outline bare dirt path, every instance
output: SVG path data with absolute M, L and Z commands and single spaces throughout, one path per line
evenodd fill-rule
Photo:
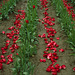
M 47 11 L 50 17 L 54 17 L 55 19 L 55 24 L 56 25 L 52 26 L 57 32 L 55 35 L 54 39 L 52 40 L 56 41 L 56 42 L 59 46 L 57 49 L 57 53 L 59 57 L 59 58 L 56 63 L 56 64 L 63 65 L 63 64 L 66 65 L 66 69 L 65 70 L 61 70 L 60 73 L 56 74 L 59 75 L 75 75 L 75 71 L 74 73 L 72 69 L 75 65 L 75 59 L 74 61 L 75 57 L 74 56 L 70 56 L 70 54 L 73 52 L 69 49 L 69 45 L 65 42 L 67 39 L 67 37 L 63 35 L 66 34 L 62 31 L 61 30 L 60 24 L 58 22 L 58 17 L 56 17 L 56 15 L 55 8 L 51 5 L 51 1 L 50 0 L 46 0 L 50 3 L 47 4 L 49 9 L 48 11 Z M 44 53 L 43 52 L 45 51 L 46 45 L 44 42 L 44 39 L 40 38 L 38 38 L 39 44 L 38 43 L 37 55 L 34 55 L 36 56 L 32 59 L 34 64 L 36 65 L 36 68 L 34 70 L 34 74 L 32 75 L 53 75 L 51 73 L 47 72 L 46 73 L 46 69 L 51 63 L 50 59 L 49 61 L 48 59 L 45 63 L 43 62 L 38 61 L 41 59 L 39 58 L 44 58 L 43 55 Z M 41 34 L 46 33 L 47 34 L 45 29 L 44 28 L 43 24 L 40 22 L 38 26 L 37 25 L 38 30 L 38 34 L 39 34 L 43 35 Z M 44 14 L 42 13 L 46 10 L 42 9 L 43 10 L 40 9 L 41 7 L 38 8 L 38 13 L 39 19 L 40 19 L 44 18 Z M 61 49 L 62 48 L 66 51 L 62 53 L 58 51 L 60 50 L 58 49 Z M 60 39 L 61 40 L 56 40 L 56 37 L 59 37 Z
M 2 32 L 3 31 L 5 31 L 7 33 L 11 31 L 7 29 L 10 28 L 8 27 L 14 26 L 14 22 L 16 19 L 14 18 L 16 18 L 14 13 L 13 13 L 9 15 L 9 20 L 6 20 L 0 21 L 0 48 L 1 50 L 1 47 L 4 47 L 5 45 L 5 41 L 9 39 L 5 36 L 7 35 L 3 35 Z M 12 71 L 11 68 L 13 68 L 13 63 L 9 64 L 10 65 L 3 64 L 3 70 L 0 70 L 0 75 L 12 75 Z M 22 0 L 18 2 L 15 8 L 16 13 L 18 10 L 24 10 L 25 12 L 26 8 L 27 0 Z M 11 54 L 15 55 L 16 53 L 17 52 L 11 53 L 12 52 L 8 49 L 6 54 L 4 54 L 5 57 L 10 54 Z M 2 54 L 0 50 L 0 52 L 0 56 Z M 13 42 L 11 41 L 12 42 L 10 46 L 11 46 Z

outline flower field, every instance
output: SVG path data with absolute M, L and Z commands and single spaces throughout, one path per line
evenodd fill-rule
M 75 75 L 75 1 L 73 0 L 34 0 L 1 0 L 0 3 L 0 75 Z

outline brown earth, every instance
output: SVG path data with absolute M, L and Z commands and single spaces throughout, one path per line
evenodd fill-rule
M 7 33 L 11 31 L 7 29 L 10 28 L 8 27 L 14 26 L 14 22 L 16 19 L 15 14 L 14 13 L 10 14 L 9 15 L 9 20 L 5 20 L 1 21 L 0 19 L 0 48 L 5 46 L 5 41 L 9 39 L 5 36 L 7 35 L 3 35 L 2 32 L 2 31 L 6 31 L 4 32 Z M 12 71 L 11 68 L 13 68 L 13 63 L 9 64 L 10 65 L 3 64 L 3 70 L 0 70 L 0 75 L 12 75 Z M 15 8 L 15 12 L 17 12 L 19 10 L 24 10 L 25 12 L 26 8 L 27 0 L 22 0 L 18 2 Z M 10 54 L 11 54 L 15 55 L 17 51 L 13 52 L 15 53 L 10 53 L 12 52 L 8 49 L 7 48 L 7 53 L 3 55 L 5 56 L 5 57 Z M 12 44 L 12 39 L 11 42 L 10 47 Z M 1 52 L 0 50 L 0 54 L 1 56 Z
M 47 1 L 49 2 L 48 5 L 49 10 L 46 12 L 48 12 L 50 17 L 54 17 L 55 19 L 55 24 L 56 25 L 52 26 L 57 32 L 55 35 L 54 39 L 53 39 L 59 46 L 57 49 L 57 54 L 59 57 L 59 58 L 56 63 L 57 65 L 58 63 L 61 67 L 61 65 L 66 65 L 66 69 L 65 70 L 61 70 L 60 73 L 56 74 L 59 75 L 75 75 L 75 71 L 74 73 L 73 70 L 72 70 L 75 65 L 75 59 L 74 61 L 75 57 L 70 55 L 72 53 L 73 53 L 70 49 L 68 43 L 64 42 L 67 40 L 67 36 L 65 35 L 64 31 L 61 31 L 61 27 L 59 22 L 58 24 L 58 17 L 56 17 L 56 14 L 55 9 L 51 4 L 50 0 Z M 36 64 L 36 66 L 34 70 L 34 74 L 32 75 L 53 75 L 51 73 L 47 72 L 46 73 L 46 68 L 52 63 L 50 62 L 52 61 L 48 60 L 44 63 L 45 62 L 41 62 L 39 61 L 41 57 L 43 59 L 44 58 L 43 55 L 44 53 L 43 52 L 45 51 L 46 45 L 44 42 L 44 39 L 40 38 L 38 38 L 39 44 L 38 43 L 37 55 L 34 56 L 34 58 L 32 58 L 33 64 Z M 40 22 L 37 27 L 38 29 L 38 34 L 42 34 L 41 35 L 44 33 L 46 33 L 47 34 L 45 29 L 44 28 L 44 27 L 41 22 Z M 44 18 L 43 11 L 44 13 L 44 9 L 40 10 L 42 9 L 40 9 L 41 7 L 38 8 L 38 13 L 39 19 L 40 19 Z M 62 48 L 66 51 L 62 53 L 61 52 L 60 54 L 59 49 L 61 49 Z M 56 40 L 56 37 L 59 37 L 60 39 L 61 40 Z
M 73 52 L 69 49 L 69 45 L 65 42 L 67 39 L 67 37 L 63 35 L 66 34 L 62 31 L 61 30 L 60 24 L 58 22 L 58 17 L 56 17 L 55 9 L 52 5 L 51 7 L 51 3 L 50 0 L 47 1 L 49 1 L 48 5 L 49 11 L 48 9 L 49 16 L 54 17 L 56 21 L 55 22 L 55 26 L 52 27 L 57 31 L 57 33 L 54 38 L 54 42 L 55 40 L 59 46 L 57 49 L 58 50 L 62 48 L 66 50 L 65 51 L 64 53 L 59 53 L 57 50 L 57 53 L 59 57 L 59 60 L 58 58 L 57 63 L 60 65 L 64 65 L 62 64 L 66 65 L 66 69 L 65 70 L 61 70 L 59 74 L 58 72 L 58 75 L 75 75 L 75 72 L 72 71 L 73 66 L 74 68 L 75 62 L 74 60 L 75 58 L 74 56 L 70 56 L 70 54 Z M 39 38 L 38 39 L 39 43 L 37 49 L 38 47 L 37 51 L 37 55 L 35 55 L 32 59 L 31 57 L 33 64 L 37 65 L 36 66 L 34 70 L 34 74 L 32 75 L 51 75 L 51 73 L 46 72 L 46 68 L 51 64 L 51 61 L 48 60 L 44 63 L 39 61 L 40 58 L 43 58 L 43 51 L 45 51 L 46 44 L 45 44 L 43 39 Z M 14 14 L 10 14 L 9 16 L 9 20 L 0 21 L 0 48 L 4 46 L 5 46 L 5 41 L 7 40 L 6 36 L 2 34 L 2 31 L 9 32 L 10 32 L 8 29 L 8 27 L 12 26 L 15 20 L 15 18 Z M 10 65 L 3 64 L 3 70 L 0 70 L 0 75 L 12 75 L 11 67 L 12 69 L 13 67 L 13 63 L 9 64 Z M 15 6 L 15 11 L 16 11 L 21 8 L 23 10 L 25 10 L 26 6 L 26 0 L 22 0 L 20 3 L 19 1 L 16 7 Z M 38 29 L 38 34 L 42 34 L 41 35 L 44 33 L 45 33 L 47 34 L 45 30 L 43 25 L 40 23 L 39 23 L 37 27 Z M 44 18 L 43 12 L 44 12 L 43 8 L 42 11 L 39 7 L 38 9 L 38 15 L 40 19 Z M 6 55 L 5 53 L 5 56 L 11 53 L 8 49 L 7 51 L 8 51 Z M 60 40 L 56 40 L 56 37 L 60 37 Z M 1 56 L 1 52 L 0 50 L 0 54 Z

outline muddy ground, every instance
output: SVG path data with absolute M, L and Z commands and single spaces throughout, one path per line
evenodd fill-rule
M 69 48 L 69 47 L 68 43 L 64 42 L 67 40 L 67 37 L 63 35 L 65 35 L 64 31 L 61 31 L 60 23 L 58 23 L 58 17 L 56 17 L 56 14 L 55 9 L 51 4 L 50 0 L 47 1 L 49 2 L 48 5 L 49 11 L 48 9 L 49 16 L 54 17 L 56 21 L 55 20 L 55 24 L 56 25 L 52 26 L 57 32 L 57 33 L 54 38 L 54 41 L 56 41 L 56 43 L 60 46 L 56 49 L 59 50 L 61 48 L 65 49 L 65 52 L 63 53 L 59 53 L 59 51 L 57 51 L 57 53 L 59 57 L 59 59 L 58 59 L 56 64 L 58 63 L 60 65 L 64 65 L 62 64 L 66 65 L 66 69 L 65 70 L 61 70 L 59 74 L 58 72 L 58 75 L 75 75 L 75 72 L 72 71 L 72 69 L 75 65 L 75 59 L 74 61 L 75 57 L 74 56 L 70 56 L 71 53 L 73 53 Z M 43 39 L 39 38 L 38 39 L 39 43 L 37 49 L 37 55 L 36 55 L 32 58 L 31 59 L 31 60 L 35 66 L 36 66 L 34 70 L 34 74 L 32 75 L 51 75 L 51 73 L 46 72 L 46 68 L 51 64 L 51 61 L 48 60 L 44 63 L 39 61 L 40 58 L 43 58 L 43 51 L 45 51 L 46 44 L 45 44 Z M 1 31 L 10 32 L 8 29 L 8 27 L 12 26 L 15 20 L 15 16 L 14 16 L 15 14 L 14 13 L 9 15 L 9 20 L 0 21 L 0 48 L 4 46 L 5 46 L 5 42 L 7 39 L 7 37 L 1 33 L 3 32 Z M 11 67 L 12 69 L 13 67 L 13 63 L 12 63 L 9 65 L 3 64 L 3 70 L 0 71 L 0 75 L 12 75 Z M 22 0 L 21 2 L 18 2 L 16 8 L 15 6 L 15 11 L 17 11 L 19 9 L 25 10 L 26 6 L 26 2 L 27 4 L 26 0 Z M 43 23 L 39 23 L 37 27 L 38 29 L 38 34 L 42 34 L 41 35 L 44 33 L 45 33 L 47 34 L 45 30 L 43 25 L 41 24 Z M 44 18 L 43 11 L 44 13 L 44 9 L 41 10 L 39 6 L 38 11 L 38 15 L 40 19 Z M 8 49 L 7 51 L 8 51 L 7 54 L 4 55 L 6 56 L 11 53 Z M 56 40 L 56 37 L 59 37 L 60 39 L 61 40 Z M 1 56 L 1 52 L 0 50 L 0 54 Z
M 0 19 L 0 48 L 1 50 L 1 47 L 4 47 L 5 45 L 5 41 L 9 39 L 6 37 L 6 35 L 4 35 L 3 36 L 2 31 L 5 31 L 5 33 L 11 32 L 12 31 L 8 30 L 9 27 L 14 26 L 14 22 L 16 19 L 15 14 L 13 13 L 11 14 L 9 14 L 9 20 L 5 20 L 1 21 Z M 12 75 L 12 71 L 11 68 L 13 68 L 13 63 L 9 64 L 10 65 L 3 64 L 3 70 L 0 70 L 0 75 Z M 27 0 L 22 0 L 20 1 L 19 1 L 14 9 L 17 13 L 18 10 L 24 10 L 25 12 L 26 8 Z M 6 50 L 7 52 L 8 53 L 4 54 L 5 57 L 10 54 L 16 55 L 14 54 L 16 54 L 16 50 L 14 53 L 10 53 L 12 52 L 8 49 Z M 12 39 L 11 42 L 10 47 L 12 44 Z M 2 54 L 0 50 L 0 52 L 0 56 Z

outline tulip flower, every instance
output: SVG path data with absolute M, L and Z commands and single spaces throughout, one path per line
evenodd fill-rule
M 49 68 L 47 68 L 46 71 L 49 72 L 52 70 Z
M 62 69 L 65 69 L 67 67 L 64 65 L 62 65 Z
M 3 69 L 3 65 L 4 64 L 0 63 L 0 70 Z
M 4 58 L 2 59 L 3 63 L 6 63 L 6 59 Z
M 40 33 L 38 36 L 39 37 L 41 37 Z
M 62 49 L 60 49 L 59 52 L 64 52 L 64 50 Z
M 10 40 L 7 40 L 6 43 L 10 43 Z
M 46 59 L 41 60 L 44 62 L 46 62 Z
M 40 59 L 40 63 L 41 62 L 44 60 Z
M 58 37 L 55 39 L 59 40 L 61 38 Z
M 74 66 L 73 71 L 75 71 L 75 67 Z
M 35 8 L 35 5 L 33 5 L 33 8 Z
M 3 55 L 0 56 L 2 60 L 2 58 L 5 58 L 5 56 Z
M 29 20 L 26 20 L 26 23 L 29 23 Z
M 49 9 L 47 8 L 44 10 L 47 11 Z
M 5 31 L 2 31 L 3 34 L 5 34 Z

